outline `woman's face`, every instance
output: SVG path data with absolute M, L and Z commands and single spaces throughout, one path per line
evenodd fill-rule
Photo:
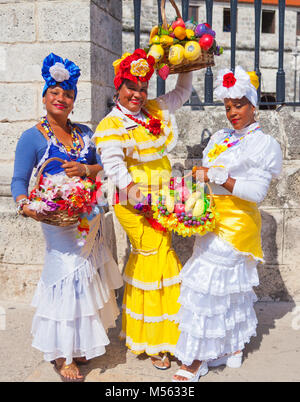
M 75 94 L 74 90 L 65 90 L 58 85 L 48 88 L 43 98 L 43 102 L 45 105 L 48 114 L 52 115 L 54 117 L 63 117 L 67 118 L 70 113 L 73 109 L 74 106 Z
M 224 99 L 225 108 L 226 112 L 227 119 L 229 120 L 235 130 L 240 130 L 255 122 L 254 114 L 255 108 L 249 101 L 246 97 L 239 99 Z
M 132 112 L 138 112 L 145 103 L 147 99 L 148 86 L 148 82 L 143 82 L 139 81 L 136 83 L 130 80 L 125 80 L 118 91 L 119 99 L 120 104 L 127 109 Z

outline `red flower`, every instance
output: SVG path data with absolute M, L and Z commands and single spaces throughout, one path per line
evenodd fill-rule
M 236 79 L 234 76 L 235 75 L 231 72 L 226 74 L 223 77 L 223 86 L 227 88 L 229 88 L 235 85 Z
M 154 71 L 155 59 L 151 55 L 147 57 L 147 53 L 142 49 L 136 49 L 133 54 L 125 58 L 120 64 L 119 70 L 117 75 L 115 76 L 114 81 L 115 88 L 118 90 L 124 80 L 128 79 L 136 83 L 138 82 L 138 79 L 143 82 L 149 81 Z M 141 59 L 141 58 L 145 59 L 147 62 L 150 70 L 148 72 L 144 77 L 139 77 L 133 76 L 130 72 L 132 62 Z

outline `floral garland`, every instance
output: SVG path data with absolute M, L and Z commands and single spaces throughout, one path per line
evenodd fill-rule
M 169 188 L 167 192 L 162 192 L 159 197 L 156 205 L 151 205 L 154 212 L 153 218 L 166 229 L 174 232 L 184 237 L 191 236 L 196 234 L 203 235 L 215 229 L 219 216 L 214 205 L 211 205 L 209 197 L 202 191 L 197 191 L 197 185 L 185 183 L 184 179 L 178 178 L 171 178 Z
M 161 134 L 162 124 L 161 120 L 155 118 L 149 114 L 146 110 L 142 109 L 141 108 L 142 113 L 149 119 L 148 123 L 134 117 L 133 115 L 124 113 L 125 115 L 126 116 L 138 124 L 142 126 L 149 132 L 157 137 Z M 122 112 L 121 108 L 117 105 L 116 104 L 117 109 L 121 111 Z
M 222 144 L 214 144 L 213 148 L 209 151 L 207 155 L 209 159 L 210 162 L 214 161 L 220 154 L 224 152 L 229 148 L 237 144 L 248 135 L 260 129 L 260 125 L 254 129 L 249 131 L 243 136 L 241 137 L 237 140 L 230 143 L 229 142 L 230 138 L 232 137 L 234 132 L 229 134 L 224 140 Z

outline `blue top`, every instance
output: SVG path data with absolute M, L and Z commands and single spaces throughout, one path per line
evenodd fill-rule
M 67 161 L 71 161 L 71 158 L 65 153 L 64 149 L 59 147 L 54 136 L 47 141 L 41 132 L 35 126 L 22 133 L 16 148 L 14 168 L 14 172 L 11 184 L 11 189 L 14 200 L 20 195 L 23 194 L 28 196 L 28 187 L 34 166 L 38 170 L 43 163 L 48 159 L 54 157 L 58 157 Z M 96 153 L 96 149 L 91 139 L 93 133 L 90 128 L 84 125 L 77 124 L 77 126 L 80 130 L 84 146 L 77 160 L 75 161 L 85 164 L 92 165 L 98 163 L 102 166 L 100 156 Z M 61 163 L 57 161 L 50 162 L 44 169 L 43 173 L 55 174 L 64 171 Z

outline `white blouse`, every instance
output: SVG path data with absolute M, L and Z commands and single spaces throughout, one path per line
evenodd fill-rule
M 203 153 L 203 166 L 208 167 L 222 165 L 227 168 L 229 176 L 236 179 L 232 194 L 238 197 L 253 202 L 261 202 L 265 197 L 267 193 L 269 185 L 273 177 L 277 177 L 280 174 L 282 166 L 282 152 L 279 143 L 272 137 L 266 134 L 260 129 L 249 134 L 238 143 L 219 155 L 214 161 L 210 162 L 207 155 L 215 144 L 222 144 L 229 133 L 233 133 L 230 142 L 233 142 L 259 126 L 257 122 L 241 130 L 223 129 L 215 133 L 211 138 Z M 231 194 L 231 193 L 221 186 L 216 184 L 212 184 L 212 189 L 215 194 Z
M 132 178 L 127 169 L 124 159 L 124 149 L 120 147 L 112 147 L 114 146 L 101 149 L 101 160 L 103 164 L 104 173 L 112 180 L 113 184 L 120 189 L 124 189 L 132 182 Z M 188 100 L 192 90 L 192 72 L 177 75 L 178 77 L 176 86 L 173 90 L 155 99 L 161 104 L 161 109 L 165 110 L 167 109 L 172 114 L 184 104 Z M 121 113 L 134 114 L 139 119 L 145 121 L 146 117 L 141 112 L 133 113 L 120 105 L 122 112 L 118 111 L 118 109 L 114 108 L 111 113 L 117 116 Z

